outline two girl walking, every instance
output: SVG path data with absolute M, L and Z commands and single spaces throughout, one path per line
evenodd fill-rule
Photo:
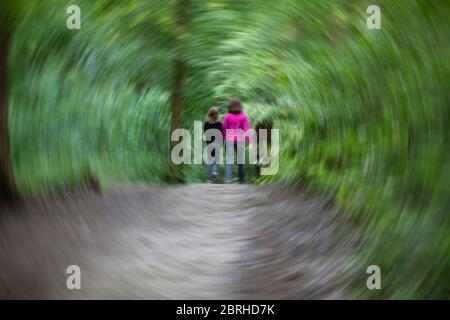
M 247 130 L 251 127 L 247 116 L 243 111 L 242 102 L 237 98 L 231 98 L 228 103 L 228 113 L 224 115 L 223 125 L 220 121 L 220 115 L 219 108 L 215 107 L 211 108 L 208 112 L 204 127 L 204 132 L 210 129 L 216 129 L 223 133 L 226 154 L 225 183 L 231 183 L 233 175 L 234 154 L 237 154 L 237 162 L 239 183 L 245 183 L 245 172 L 244 168 L 245 158 L 245 141 L 252 142 L 252 136 Z M 217 166 L 220 155 L 215 153 L 215 150 L 221 150 L 217 148 L 210 153 L 210 163 L 208 166 L 208 182 L 212 183 L 218 175 L 217 170 Z M 206 144 L 214 143 L 214 137 Z

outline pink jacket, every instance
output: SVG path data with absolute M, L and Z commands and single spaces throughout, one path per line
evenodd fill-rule
M 237 141 L 244 142 L 246 135 L 250 144 L 252 141 L 252 134 L 248 131 L 250 128 L 250 124 L 245 112 L 241 112 L 236 114 L 231 113 L 227 113 L 224 117 L 223 126 L 223 131 L 226 141 Z

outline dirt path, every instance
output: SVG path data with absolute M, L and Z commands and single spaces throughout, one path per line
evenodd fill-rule
M 210 299 L 253 299 L 344 298 L 343 265 L 346 253 L 339 252 L 334 235 L 333 213 L 325 209 L 318 200 L 308 198 L 300 191 L 273 185 L 262 186 L 240 185 L 191 185 L 175 188 L 123 187 L 105 195 L 84 194 L 76 196 L 29 202 L 15 209 L 1 208 L 0 227 L 0 298 L 37 298 L 64 299 L 81 298 Z M 70 265 L 78 265 L 81 269 L 81 290 L 67 290 L 65 269 Z

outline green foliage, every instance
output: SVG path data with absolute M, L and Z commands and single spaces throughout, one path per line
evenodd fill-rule
M 280 128 L 283 141 L 281 174 L 268 180 L 281 178 L 289 182 L 306 181 L 324 192 L 335 194 L 335 201 L 349 221 L 359 223 L 358 232 L 364 243 L 355 268 L 359 272 L 371 264 L 379 264 L 383 272 L 384 289 L 378 294 L 366 289 L 363 279 L 356 279 L 354 294 L 359 297 L 412 298 L 446 297 L 449 255 L 448 191 L 450 178 L 448 150 L 449 89 L 448 38 L 444 31 L 448 29 L 448 7 L 422 1 L 411 2 L 406 8 L 401 1 L 382 2 L 381 6 L 383 14 L 383 30 L 371 32 L 364 27 L 366 2 L 360 1 L 345 10 L 346 15 L 352 13 L 352 19 L 340 15 L 335 29 L 324 32 L 323 37 L 304 27 L 299 40 L 303 45 L 285 43 L 273 51 L 283 52 L 284 60 L 275 70 L 284 76 L 271 82 L 273 95 L 277 97 L 272 108 L 275 120 Z M 332 14 L 343 9 L 331 4 L 311 18 L 326 26 Z

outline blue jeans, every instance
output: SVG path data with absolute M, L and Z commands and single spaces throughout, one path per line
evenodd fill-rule
M 237 152 L 237 158 L 238 172 L 239 182 L 244 184 L 245 176 L 244 164 L 245 160 L 245 152 L 244 148 L 245 144 L 244 142 L 240 142 L 226 141 L 226 157 L 225 180 L 226 183 L 231 183 L 232 181 L 233 172 L 234 156 Z
M 221 147 L 219 146 L 213 146 L 214 148 L 208 155 L 208 167 L 207 176 L 208 182 L 213 182 L 215 174 L 216 175 L 217 175 L 218 167 L 218 163 L 220 163 L 220 157 Z
M 217 173 L 217 164 L 215 160 L 214 162 L 208 165 L 208 181 L 213 181 L 213 175 L 216 175 Z

